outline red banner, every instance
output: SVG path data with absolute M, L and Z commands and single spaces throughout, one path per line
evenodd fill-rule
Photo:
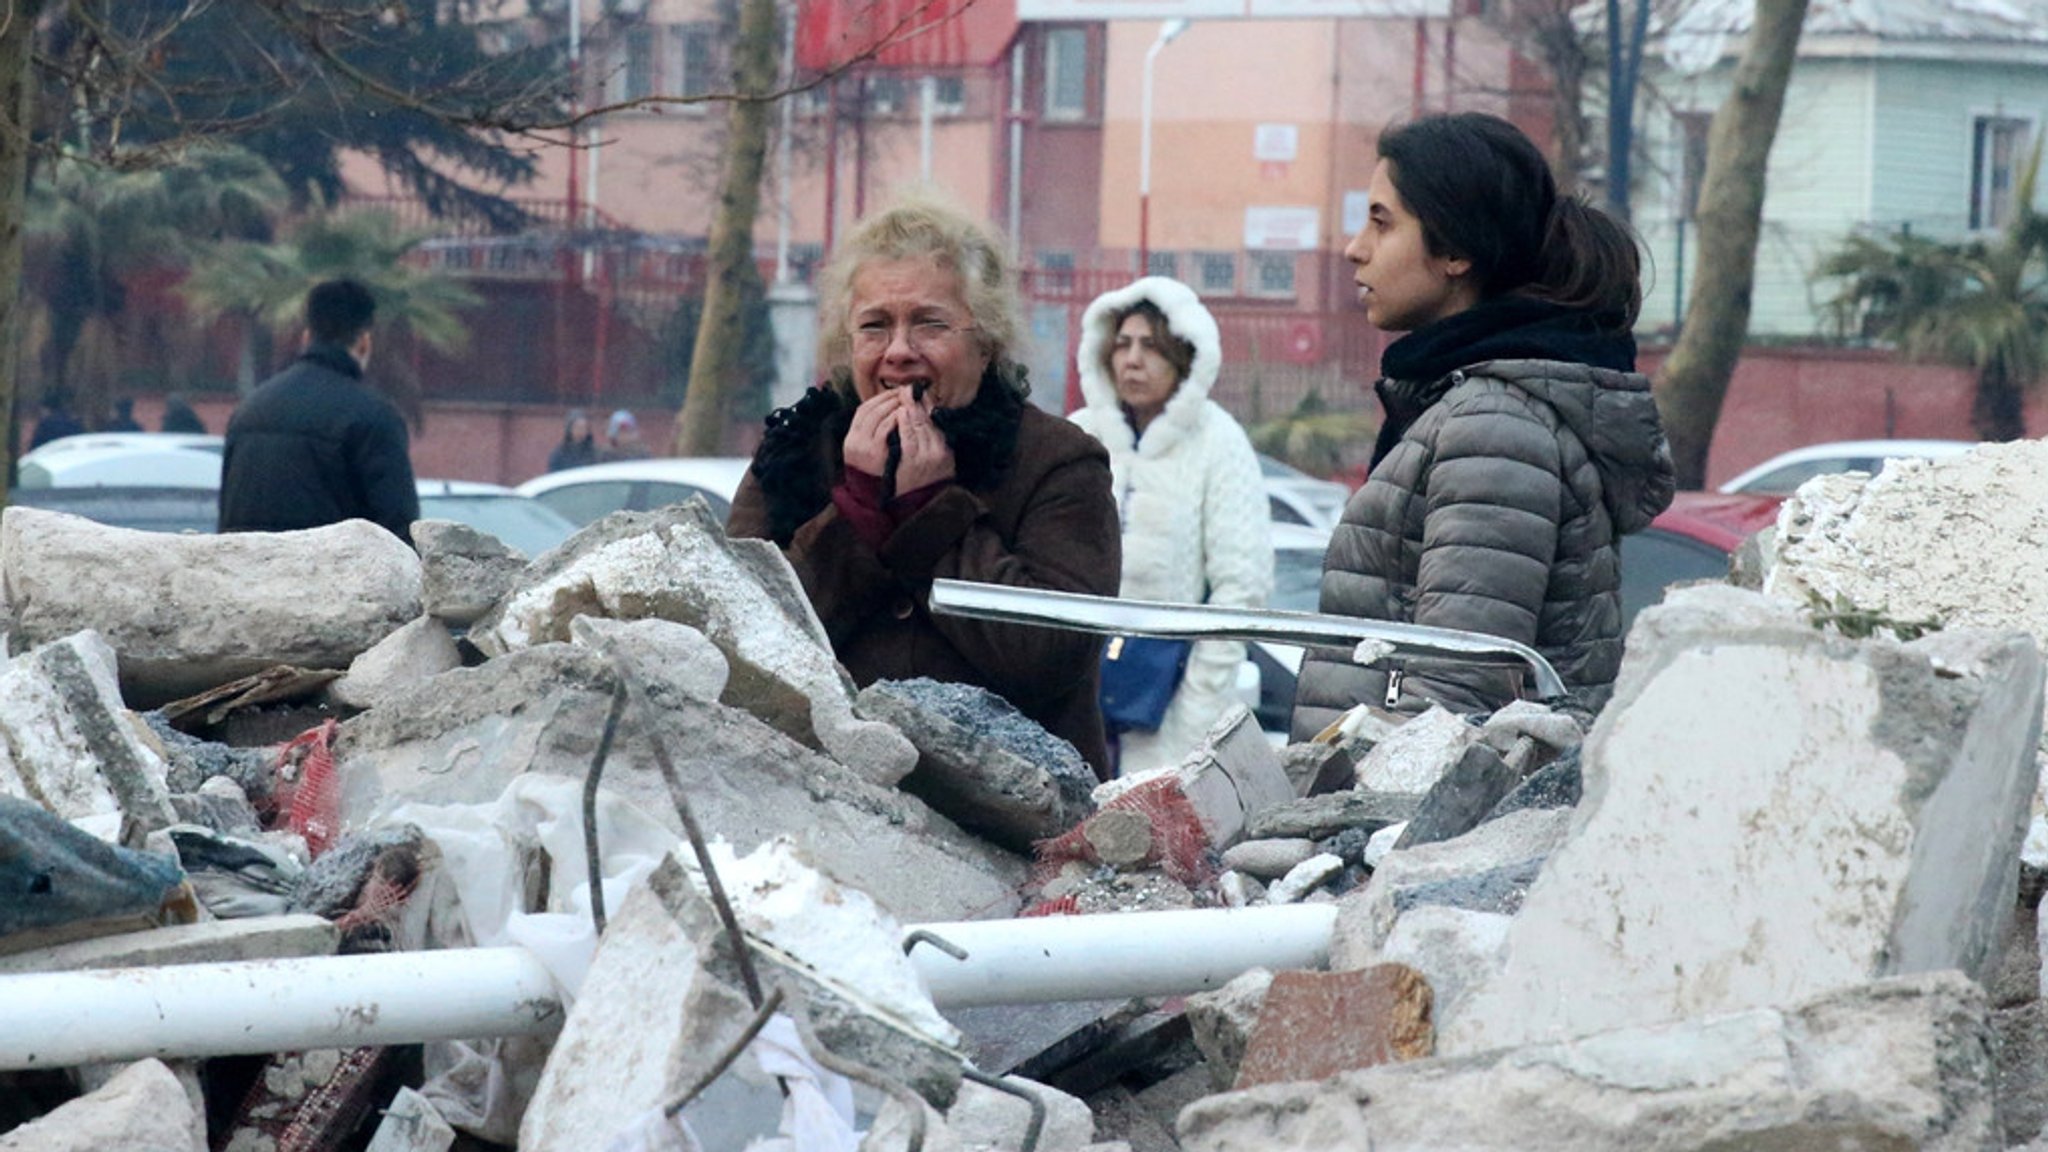
M 897 69 L 983 67 L 994 64 L 1006 50 L 1016 30 L 1016 0 L 803 0 L 800 6 L 796 61 L 801 70 L 819 73 L 865 57 L 878 66 Z

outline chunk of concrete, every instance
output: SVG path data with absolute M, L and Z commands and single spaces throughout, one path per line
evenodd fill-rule
M 1814 629 L 1795 611 L 1730 586 L 1680 589 L 1638 618 L 1614 697 L 1585 747 L 1586 787 L 1574 834 L 1546 863 L 1511 930 L 1506 966 L 1443 1028 L 1444 1051 L 1463 1053 L 1789 1002 L 1888 975 L 1952 968 L 1979 977 L 1993 957 L 2016 898 L 2014 868 L 2033 784 L 2043 670 L 2032 640 L 2018 633 L 1939 633 L 1917 642 L 1857 641 Z
M 1434 705 L 1380 739 L 1357 766 L 1357 783 L 1360 788 L 1376 792 L 1424 794 L 1458 763 L 1465 749 L 1481 738 L 1481 730 L 1440 706 Z
M 13 506 L 0 515 L 0 580 L 17 642 L 38 646 L 87 628 L 100 632 L 118 655 L 123 695 L 139 708 L 155 706 L 281 664 L 318 669 L 343 669 L 364 650 L 422 613 L 420 560 L 406 543 L 364 520 L 297 532 L 182 535 L 107 527 L 69 514 Z M 119 581 L 102 578 L 108 570 L 122 573 Z
M 1370 881 L 1342 898 L 1332 937 L 1331 968 L 1363 967 L 1374 962 L 1398 915 L 1397 901 L 1401 892 L 1413 887 L 1451 879 L 1485 874 L 1501 867 L 1548 856 L 1565 840 L 1573 820 L 1571 809 L 1524 810 L 1487 823 L 1464 836 L 1411 849 L 1392 851 L 1378 861 Z
M 659 707 L 626 710 L 602 783 L 680 836 L 681 822 L 648 740 L 660 736 L 704 830 L 746 852 L 776 834 L 788 833 L 820 868 L 870 894 L 902 920 L 920 922 L 1009 914 L 1018 907 L 1026 862 L 966 834 L 911 796 L 875 786 L 741 711 L 642 679 Z M 480 804 L 497 800 L 513 777 L 528 770 L 582 779 L 590 767 L 616 682 L 608 659 L 581 645 L 545 644 L 435 677 L 418 692 L 346 721 L 335 746 L 346 826 L 367 826 L 402 802 Z
M 1095 809 L 1090 794 L 1097 782 L 1093 771 L 1069 742 L 1053 736 L 998 695 L 976 686 L 918 679 L 879 681 L 860 691 L 854 703 L 858 716 L 890 725 L 907 737 L 918 753 L 916 769 L 899 786 L 963 826 L 1015 851 L 1029 852 L 1033 842 L 1063 833 Z
M 1300 902 L 1310 893 L 1343 870 L 1345 862 L 1335 854 L 1320 853 L 1298 864 L 1270 886 L 1266 897 L 1267 903 L 1276 905 Z
M 1505 756 L 1524 738 L 1559 752 L 1578 747 L 1583 741 L 1585 733 L 1573 716 L 1532 701 L 1515 700 L 1495 711 L 1481 725 L 1482 737 L 1486 744 Z
M 1374 961 L 1405 964 L 1425 975 L 1433 992 L 1435 1020 L 1454 1020 L 1469 993 L 1498 972 L 1504 959 L 1511 915 L 1428 904 L 1401 913 Z
M 529 581 L 473 627 L 469 637 L 482 651 L 494 656 L 538 643 L 569 640 L 571 621 L 583 614 L 619 619 L 664 618 L 698 628 L 725 653 L 731 670 L 723 701 L 747 711 L 802 742 L 822 750 L 876 784 L 891 786 L 913 769 L 918 752 L 896 729 L 854 716 L 852 680 L 834 660 L 825 633 L 780 554 L 728 541 L 716 519 L 700 501 L 666 508 L 651 529 L 604 542 L 581 533 L 544 559 L 550 571 L 529 568 Z
M 1128 870 L 1157 861 L 1155 831 L 1152 821 L 1145 813 L 1131 809 L 1113 808 L 1095 814 L 1081 825 L 1081 831 L 1094 859 L 1107 866 L 1121 870 Z
M 0 1135 L 0 1150 L 7 1152 L 100 1152 L 114 1148 L 128 1152 L 205 1152 L 205 1144 L 194 1135 L 206 1131 L 178 1077 L 161 1061 L 150 1059 L 129 1064 L 95 1092 L 66 1103 L 38 1119 Z
M 1312 742 L 1298 742 L 1280 749 L 1281 766 L 1298 798 L 1348 788 L 1355 782 L 1355 766 L 1345 750 L 1335 745 Z
M 1238 1089 L 1295 1080 L 1320 1080 L 1347 1070 L 1428 1057 L 1433 1049 L 1432 994 L 1428 981 L 1417 971 L 1402 964 L 1383 964 L 1360 970 L 1316 972 L 1294 970 L 1277 973 L 1266 992 L 1234 1083 Z
M 28 798 L 66 820 L 117 812 L 134 824 L 139 835 L 177 822 L 166 785 L 167 765 L 144 736 L 145 729 L 124 708 L 116 681 L 115 654 L 100 635 L 86 630 L 46 644 L 0 668 L 0 794 Z
M 1262 880 L 1271 880 L 1286 876 L 1292 869 L 1318 854 L 1317 842 L 1306 838 L 1282 838 L 1243 841 L 1222 853 L 1222 866 Z
M 970 1081 L 962 1085 L 959 1097 L 945 1113 L 945 1124 L 964 1149 L 1019 1150 L 1032 1111 L 1027 1103 L 1011 1094 Z M 1016 1076 L 1003 1077 L 1005 1084 L 1038 1098 L 1045 1107 L 1045 1118 L 1036 1146 L 1041 1149 L 1081 1148 L 1094 1142 L 1094 1119 L 1086 1104 L 1063 1091 Z
M 1295 792 L 1276 752 L 1248 710 L 1237 704 L 1212 726 L 1201 744 L 1186 756 L 1177 770 L 1180 790 L 1192 806 L 1212 846 L 1221 849 L 1234 843 L 1243 836 L 1248 818 L 1295 802 Z
M 1226 1090 L 1234 1083 L 1267 993 L 1274 980 L 1274 972 L 1263 968 L 1252 968 L 1214 990 L 1192 994 L 1186 1000 L 1186 1011 L 1194 1043 L 1203 1057 L 1217 1091 Z
M 345 675 L 327 687 L 332 700 L 351 708 L 368 709 L 396 695 L 414 690 L 421 681 L 463 665 L 462 658 L 445 624 L 434 616 L 422 616 L 391 633 L 351 662 Z
M 623 665 L 658 706 L 668 706 L 674 697 L 700 702 L 715 702 L 720 698 L 729 679 L 729 666 L 722 651 L 700 631 L 685 624 L 659 619 L 624 621 L 581 615 L 570 623 L 572 641 Z
M 467 626 L 481 617 L 514 588 L 529 559 L 490 534 L 454 521 L 424 519 L 414 522 L 410 530 L 422 567 L 422 608 L 427 615 L 453 626 Z
M 1409 820 L 1419 808 L 1422 794 L 1388 794 L 1353 788 L 1292 801 L 1265 809 L 1251 816 L 1246 823 L 1245 834 L 1246 839 L 1326 838 L 1353 828 L 1363 828 L 1370 832 Z
M 282 915 L 238 920 L 215 920 L 147 929 L 0 956 L 0 973 L 73 971 L 296 958 L 334 954 L 339 937 L 335 924 L 315 915 Z
M 1509 1152 L 1722 1152 L 1729 1149 L 1918 1149 L 1924 1152 L 1992 1152 L 2003 1147 L 1993 1103 L 1990 1030 L 1982 990 L 1955 973 L 1933 973 L 1841 990 L 1785 1009 L 1758 1009 L 1717 1017 L 1609 1032 L 1572 1042 L 1381 1066 L 1312 1083 L 1278 1084 L 1198 1101 L 1181 1112 L 1177 1129 L 1186 1152 L 1309 1152 L 1342 1147 L 1401 1152 L 1448 1149 Z
M 1581 749 L 1573 748 L 1562 753 L 1554 760 L 1531 774 L 1498 803 L 1486 819 L 1494 819 L 1514 811 L 1532 808 L 1569 808 L 1577 805 L 1583 794 Z
M 1480 823 L 1521 781 L 1520 776 L 1496 751 L 1482 742 L 1466 746 L 1457 763 L 1429 789 L 1396 846 L 1409 847 L 1453 838 L 1469 831 Z
M 717 914 L 697 894 L 680 865 L 671 857 L 629 895 L 609 921 L 578 997 L 551 1052 L 520 1125 L 518 1146 L 528 1152 L 577 1152 L 605 1147 L 633 1118 L 664 1104 L 674 1092 L 700 1079 L 717 1056 L 735 1042 L 753 1015 Z

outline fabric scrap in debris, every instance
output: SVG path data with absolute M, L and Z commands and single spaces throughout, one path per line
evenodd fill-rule
M 69 924 L 154 914 L 181 895 L 185 876 L 175 859 L 120 848 L 85 833 L 35 803 L 9 796 L 0 796 L 0 938 Z

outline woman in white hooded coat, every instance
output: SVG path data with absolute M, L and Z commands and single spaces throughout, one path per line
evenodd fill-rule
M 1077 366 L 1085 407 L 1070 417 L 1107 447 L 1122 530 L 1123 560 L 1120 593 L 1123 598 L 1265 608 L 1274 582 L 1269 506 L 1256 456 L 1242 427 L 1208 396 L 1220 370 L 1220 340 L 1216 322 L 1189 287 L 1171 278 L 1147 277 L 1093 300 L 1084 316 Z M 1179 685 L 1156 732 L 1126 731 L 1117 736 L 1119 774 L 1178 764 L 1236 699 L 1235 684 L 1246 646 L 1233 640 L 1196 642 Z

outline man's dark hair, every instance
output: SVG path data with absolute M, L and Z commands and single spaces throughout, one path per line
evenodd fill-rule
M 315 285 L 307 295 L 305 309 L 306 324 L 317 342 L 345 345 L 352 343 L 356 337 L 371 327 L 375 311 L 375 299 L 364 285 L 352 279 L 334 279 Z

